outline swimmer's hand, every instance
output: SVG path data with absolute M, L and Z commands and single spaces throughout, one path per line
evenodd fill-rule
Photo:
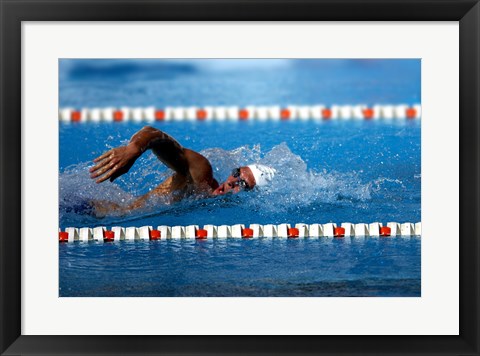
M 94 161 L 96 165 L 90 169 L 91 176 L 92 180 L 98 178 L 95 183 L 100 183 L 105 181 L 108 179 L 112 182 L 117 178 L 128 172 L 135 162 L 136 160 L 142 153 L 141 149 L 135 143 L 131 143 L 126 146 L 121 146 L 113 149 L 96 158 Z

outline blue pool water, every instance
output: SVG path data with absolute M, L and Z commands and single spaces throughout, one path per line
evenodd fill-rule
M 153 124 L 175 138 L 184 146 L 198 151 L 210 159 L 217 180 L 225 179 L 232 168 L 254 162 L 261 162 L 275 167 L 278 173 L 272 186 L 259 191 L 206 199 L 189 198 L 173 205 L 157 202 L 125 216 L 111 215 L 100 217 L 89 215 L 84 202 L 91 200 L 107 200 L 122 204 L 156 186 L 171 173 L 148 151 L 137 161 L 129 173 L 113 183 L 95 184 L 87 175 L 92 159 L 111 148 L 125 143 L 142 125 L 130 123 L 60 124 L 59 211 L 60 227 L 169 225 L 259 223 L 389 222 L 421 222 L 421 124 L 418 120 L 405 122 L 366 121 L 294 122 L 170 122 Z M 346 239 L 177 241 L 71 244 L 59 244 L 60 296 L 420 296 L 420 238 L 362 239 Z M 60 61 L 60 106 L 87 107 L 104 106 L 246 105 L 420 103 L 420 62 L 416 60 L 360 61 L 234 61 L 227 64 L 209 61 L 69 61 Z

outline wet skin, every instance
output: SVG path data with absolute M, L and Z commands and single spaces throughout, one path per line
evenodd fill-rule
M 142 207 L 151 196 L 161 196 L 176 192 L 184 192 L 188 194 L 219 195 L 230 193 L 238 193 L 242 188 L 241 182 L 251 188 L 255 187 L 255 179 L 249 167 L 240 167 L 240 174 L 237 178 L 231 175 L 220 186 L 214 178 L 211 165 L 207 158 L 199 153 L 181 146 L 174 138 L 159 130 L 149 126 L 145 126 L 131 137 L 130 144 L 112 149 L 93 160 L 95 164 L 90 170 L 90 175 L 98 184 L 108 180 L 113 181 L 130 170 L 137 159 L 147 150 L 151 149 L 160 161 L 173 170 L 175 173 L 145 195 L 137 198 L 133 203 L 126 207 L 120 207 L 116 204 L 107 202 L 94 202 L 93 205 L 102 207 L 103 213 L 109 210 L 118 211 L 126 211 Z

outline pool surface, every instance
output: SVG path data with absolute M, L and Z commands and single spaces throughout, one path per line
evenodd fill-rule
M 320 223 L 421 222 L 421 120 L 394 121 L 370 121 L 164 122 L 151 124 L 176 138 L 183 146 L 199 151 L 210 160 L 217 180 L 224 180 L 233 168 L 255 162 L 272 165 L 278 172 L 272 185 L 257 191 L 204 199 L 191 197 L 174 204 L 159 200 L 126 215 L 93 216 L 86 207 L 89 200 L 106 200 L 123 204 L 155 187 L 171 173 L 150 152 L 146 152 L 127 174 L 112 183 L 95 184 L 89 177 L 88 171 L 93 159 L 108 149 L 125 143 L 144 125 L 132 123 L 82 123 L 60 124 L 59 181 L 60 194 L 59 209 L 60 228 L 70 227 L 170 225 Z M 421 296 L 421 238 L 346 238 L 339 239 L 324 238 L 191 241 L 159 241 L 59 244 L 60 297 L 89 296 L 123 297 L 131 296 Z M 420 60 L 351 61 L 271 61 L 268 66 L 257 61 L 221 66 L 213 61 L 123 61 L 61 60 L 60 65 L 60 106 L 84 107 L 131 106 L 279 105 L 420 103 Z

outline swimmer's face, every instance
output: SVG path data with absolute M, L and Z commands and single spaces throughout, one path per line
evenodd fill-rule
M 237 193 L 242 190 L 248 190 L 252 189 L 255 185 L 255 179 L 251 170 L 249 167 L 242 167 L 233 170 L 231 175 L 216 189 L 213 191 L 213 195 L 222 195 L 228 193 Z

